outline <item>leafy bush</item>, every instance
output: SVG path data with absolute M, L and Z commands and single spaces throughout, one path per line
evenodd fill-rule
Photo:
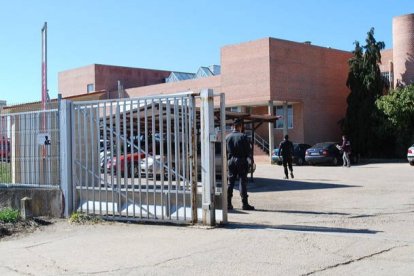
M 83 213 L 78 212 L 74 212 L 69 219 L 69 222 L 72 223 L 77 223 L 81 224 L 90 223 L 97 223 L 101 221 L 102 220 L 95 216 L 91 216 Z
M 2 210 L 0 210 L 0 220 L 1 222 L 10 223 L 10 222 L 13 223 L 19 220 L 20 219 L 20 215 L 19 211 L 11 208 L 6 208 Z

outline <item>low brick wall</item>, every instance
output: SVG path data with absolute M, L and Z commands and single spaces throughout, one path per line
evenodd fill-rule
M 21 209 L 21 198 L 28 197 L 32 199 L 31 203 L 33 216 L 63 217 L 62 216 L 64 208 L 63 201 L 63 196 L 62 191 L 58 188 L 39 188 L 17 187 L 0 187 L 0 208 L 4 208 L 9 207 L 16 209 Z

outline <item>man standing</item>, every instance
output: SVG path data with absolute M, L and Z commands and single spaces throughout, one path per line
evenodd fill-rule
M 342 137 L 342 144 L 340 147 L 340 149 L 343 153 L 343 164 L 344 168 L 345 166 L 349 167 L 351 166 L 350 159 L 349 154 L 350 156 L 351 150 L 351 146 L 350 142 L 344 134 Z
M 282 155 L 284 171 L 285 175 L 285 179 L 289 179 L 288 174 L 288 168 L 286 167 L 289 167 L 290 173 L 292 179 L 294 178 L 293 171 L 292 162 L 294 150 L 293 143 L 289 140 L 289 136 L 286 134 L 284 137 L 284 141 L 281 142 L 279 146 L 279 150 L 278 154 L 279 158 Z
M 228 211 L 233 209 L 232 201 L 233 191 L 236 179 L 240 179 L 239 188 L 240 193 L 242 200 L 242 210 L 254 210 L 254 207 L 248 204 L 247 185 L 248 162 L 248 158 L 252 158 L 251 153 L 252 155 L 251 145 L 249 139 L 246 134 L 243 133 L 243 121 L 239 119 L 236 119 L 233 124 L 233 131 L 226 137 L 226 141 L 228 162 L 228 190 L 227 197 Z

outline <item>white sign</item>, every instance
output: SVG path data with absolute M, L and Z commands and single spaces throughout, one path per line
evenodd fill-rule
M 48 133 L 39 133 L 37 136 L 37 141 L 39 145 L 50 145 L 51 141 L 50 138 L 50 134 Z

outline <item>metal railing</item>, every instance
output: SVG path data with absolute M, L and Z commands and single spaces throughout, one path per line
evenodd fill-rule
M 265 152 L 268 154 L 269 154 L 269 144 L 266 140 L 256 133 L 254 135 L 254 143 Z

